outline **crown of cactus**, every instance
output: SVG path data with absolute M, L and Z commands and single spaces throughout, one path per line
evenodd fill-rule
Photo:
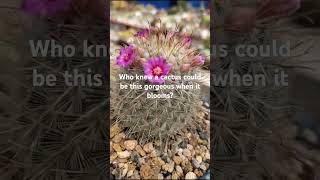
M 111 87 L 111 107 L 113 118 L 122 126 L 127 129 L 128 136 L 134 135 L 139 138 L 143 142 L 144 140 L 148 141 L 156 139 L 161 141 L 173 135 L 186 126 L 193 122 L 193 117 L 199 109 L 201 100 L 200 91 L 195 89 L 160 88 L 164 86 L 182 84 L 194 84 L 193 80 L 186 80 L 182 77 L 186 75 L 192 76 L 196 74 L 198 68 L 204 64 L 205 56 L 201 55 L 198 50 L 192 47 L 192 40 L 191 36 L 180 32 L 180 30 L 169 31 L 165 29 L 157 27 L 151 27 L 148 29 L 144 29 L 136 33 L 130 41 L 129 45 L 120 49 L 120 53 L 116 58 L 116 63 L 119 67 L 119 74 L 139 75 L 147 78 L 143 80 L 121 80 L 117 77 L 117 84 Z M 157 86 L 157 89 L 119 89 L 119 83 L 128 85 L 133 84 L 143 85 L 141 87 L 150 86 Z M 172 98 L 148 98 L 146 94 L 150 92 L 154 94 L 173 94 Z M 167 78 L 171 76 L 176 78 Z

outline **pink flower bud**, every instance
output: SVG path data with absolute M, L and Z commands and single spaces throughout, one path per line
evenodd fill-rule
M 191 70 L 191 65 L 189 64 L 182 64 L 180 68 L 180 71 L 183 72 L 187 72 Z
M 184 47 L 189 48 L 190 48 L 192 43 L 192 39 L 191 36 L 184 36 L 182 40 L 182 43 Z
M 148 29 L 144 29 L 140 31 L 138 31 L 135 35 L 135 36 L 141 39 L 147 39 L 148 38 L 150 34 L 150 30 Z
M 192 60 L 191 65 L 193 67 L 195 67 L 203 65 L 205 61 L 205 56 L 200 54 L 201 55 L 198 55 Z
M 166 36 L 167 36 L 167 39 L 170 39 L 174 37 L 177 33 L 178 32 L 173 31 L 169 31 Z
M 126 68 L 133 63 L 136 58 L 137 55 L 134 46 L 130 45 L 129 46 L 121 48 L 120 50 L 120 54 L 118 55 L 116 59 L 116 63 L 121 67 Z

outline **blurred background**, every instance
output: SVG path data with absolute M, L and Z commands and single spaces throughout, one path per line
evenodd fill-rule
M 182 27 L 182 32 L 192 33 L 192 39 L 193 45 L 200 49 L 209 59 L 210 51 L 210 14 L 208 1 L 191 0 L 187 1 L 181 1 L 165 0 L 157 1 L 138 0 L 134 1 L 112 1 L 110 11 L 111 24 L 110 28 L 110 48 L 111 56 L 113 56 L 113 52 L 123 44 L 138 31 L 161 21 L 161 26 L 164 26 L 168 28 L 174 28 L 178 25 Z M 208 70 L 209 61 L 207 61 L 204 68 Z

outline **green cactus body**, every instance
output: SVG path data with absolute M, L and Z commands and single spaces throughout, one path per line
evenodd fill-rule
M 126 74 L 135 77 L 130 80 L 124 80 L 116 76 L 116 82 L 111 88 L 111 110 L 113 119 L 126 129 L 129 136 L 134 135 L 142 140 L 140 141 L 163 140 L 175 134 L 185 127 L 192 124 L 195 115 L 199 110 L 201 102 L 200 89 L 188 88 L 176 89 L 182 85 L 196 86 L 193 80 L 184 79 L 185 76 L 195 76 L 198 68 L 204 64 L 204 57 L 199 54 L 198 50 L 191 47 L 191 39 L 186 35 L 181 35 L 180 30 L 170 31 L 157 27 L 151 27 L 150 29 L 146 29 L 139 32 L 133 37 L 129 45 L 134 48 L 134 52 L 129 49 L 125 50 L 126 47 L 122 48 L 120 54 L 117 58 L 117 64 L 121 66 L 116 74 Z M 151 81 L 147 79 L 158 73 L 164 73 L 163 81 Z M 148 94 L 158 95 L 163 94 L 170 95 L 170 98 L 148 98 Z M 126 64 L 128 55 L 134 54 L 134 61 L 130 64 Z M 127 85 L 129 89 L 119 89 L 120 85 L 124 86 Z M 137 80 L 135 76 L 146 77 Z M 138 88 L 130 89 L 133 84 Z M 160 62 L 159 67 L 153 63 Z

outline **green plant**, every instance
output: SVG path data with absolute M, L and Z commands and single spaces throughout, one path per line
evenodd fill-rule
M 112 118 L 122 126 L 127 129 L 128 136 L 133 135 L 140 138 L 142 142 L 156 139 L 162 141 L 173 135 L 183 128 L 193 123 L 193 118 L 200 107 L 200 91 L 194 88 L 184 89 L 177 89 L 176 87 L 182 84 L 195 86 L 194 81 L 183 79 L 184 76 L 192 77 L 197 74 L 197 69 L 204 64 L 205 57 L 197 52 L 199 51 L 191 47 L 191 37 L 188 35 L 182 35 L 178 28 L 173 31 L 169 31 L 163 28 L 157 27 L 150 27 L 152 28 L 142 30 L 135 35 L 129 46 L 124 47 L 120 50 L 120 54 L 117 58 L 117 64 L 122 67 L 118 70 L 118 74 L 126 74 L 134 76 L 143 76 L 147 79 L 141 80 L 134 79 L 132 80 L 121 80 L 118 76 L 115 83 L 112 87 L 111 96 L 111 108 Z M 119 89 L 120 84 L 129 86 L 133 84 L 137 85 L 141 85 L 141 88 L 127 89 Z M 148 98 L 148 92 L 157 95 L 167 95 L 166 98 Z

